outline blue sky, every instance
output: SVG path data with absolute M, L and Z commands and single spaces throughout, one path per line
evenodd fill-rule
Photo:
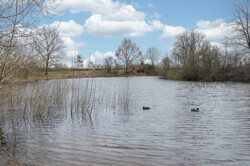
M 101 63 L 102 59 L 107 56 L 113 56 L 118 47 L 124 38 L 129 38 L 133 41 L 140 47 L 142 52 L 145 53 L 148 47 L 155 46 L 160 50 L 163 57 L 166 53 L 170 54 L 175 40 L 175 36 L 187 30 L 197 30 L 205 34 L 210 41 L 214 44 L 220 44 L 225 36 L 231 32 L 228 26 L 232 20 L 230 12 L 233 8 L 235 3 L 239 3 L 239 0 L 121 0 L 117 1 L 113 0 L 56 0 L 56 4 L 60 5 L 61 15 L 55 18 L 50 25 L 56 25 L 60 22 L 59 31 L 66 45 L 65 54 L 65 61 L 68 65 L 75 54 L 80 54 L 84 60 L 88 60 L 90 52 L 91 60 Z

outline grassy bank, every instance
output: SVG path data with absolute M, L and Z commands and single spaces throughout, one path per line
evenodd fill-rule
M 60 79 L 79 78 L 85 78 L 104 77 L 117 77 L 136 76 L 145 76 L 148 74 L 144 73 L 139 73 L 135 71 L 129 70 L 131 71 L 126 72 L 126 70 L 111 70 L 109 73 L 107 70 L 101 69 L 96 70 L 80 69 L 76 69 L 72 70 L 68 69 L 63 69 L 65 70 L 50 70 L 48 73 L 48 75 L 45 75 L 43 71 L 41 71 L 35 75 L 32 76 L 32 75 L 25 78 L 20 78 L 19 81 L 33 81 L 51 79 Z

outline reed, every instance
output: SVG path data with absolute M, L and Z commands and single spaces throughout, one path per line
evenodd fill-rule
M 86 79 L 85 81 L 76 79 L 70 80 L 53 80 L 45 81 L 23 85 L 18 85 L 3 89 L 1 89 L 0 96 L 0 110 L 1 112 L 13 110 L 24 117 L 30 116 L 34 116 L 40 118 L 48 115 L 54 112 L 63 111 L 64 115 L 69 115 L 73 119 L 87 119 L 91 121 L 98 112 L 102 110 L 109 110 L 114 111 L 119 110 L 128 111 L 132 104 L 133 103 L 131 99 L 132 94 L 129 88 L 129 85 L 124 88 L 116 89 L 112 92 L 108 92 L 104 91 L 100 85 L 96 83 L 95 79 Z

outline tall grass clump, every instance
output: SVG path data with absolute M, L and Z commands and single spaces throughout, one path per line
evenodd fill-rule
M 133 104 L 132 95 L 131 91 L 129 88 L 129 84 L 121 88 L 114 88 L 113 92 L 111 91 L 105 91 L 100 84 L 97 84 L 95 79 L 74 79 L 70 80 L 55 80 L 43 81 L 35 83 L 31 83 L 24 85 L 17 85 L 6 88 L 1 90 L 0 97 L 0 113 L 7 113 L 11 111 L 16 115 L 20 115 L 24 118 L 31 117 L 35 117 L 41 119 L 48 116 L 61 114 L 64 116 L 70 117 L 72 120 L 81 119 L 88 120 L 92 121 L 93 117 L 101 110 L 108 110 L 112 111 L 119 110 L 128 111 Z

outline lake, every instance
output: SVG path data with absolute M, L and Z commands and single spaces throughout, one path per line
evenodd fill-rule
M 214 83 L 175 81 L 164 80 L 154 77 L 119 77 L 117 78 L 108 78 L 53 80 L 42 82 L 35 85 L 28 85 L 6 91 L 4 96 L 2 95 L 2 103 L 0 115 L 0 165 L 53 165 L 57 166 L 78 165 L 128 165 L 132 166 L 185 165 L 228 165 L 233 166 L 237 165 L 246 166 L 250 165 L 250 84 L 228 82 L 222 83 L 218 82 Z M 191 112 L 191 108 L 199 108 L 200 112 Z M 150 110 L 143 110 L 142 106 L 149 106 Z

